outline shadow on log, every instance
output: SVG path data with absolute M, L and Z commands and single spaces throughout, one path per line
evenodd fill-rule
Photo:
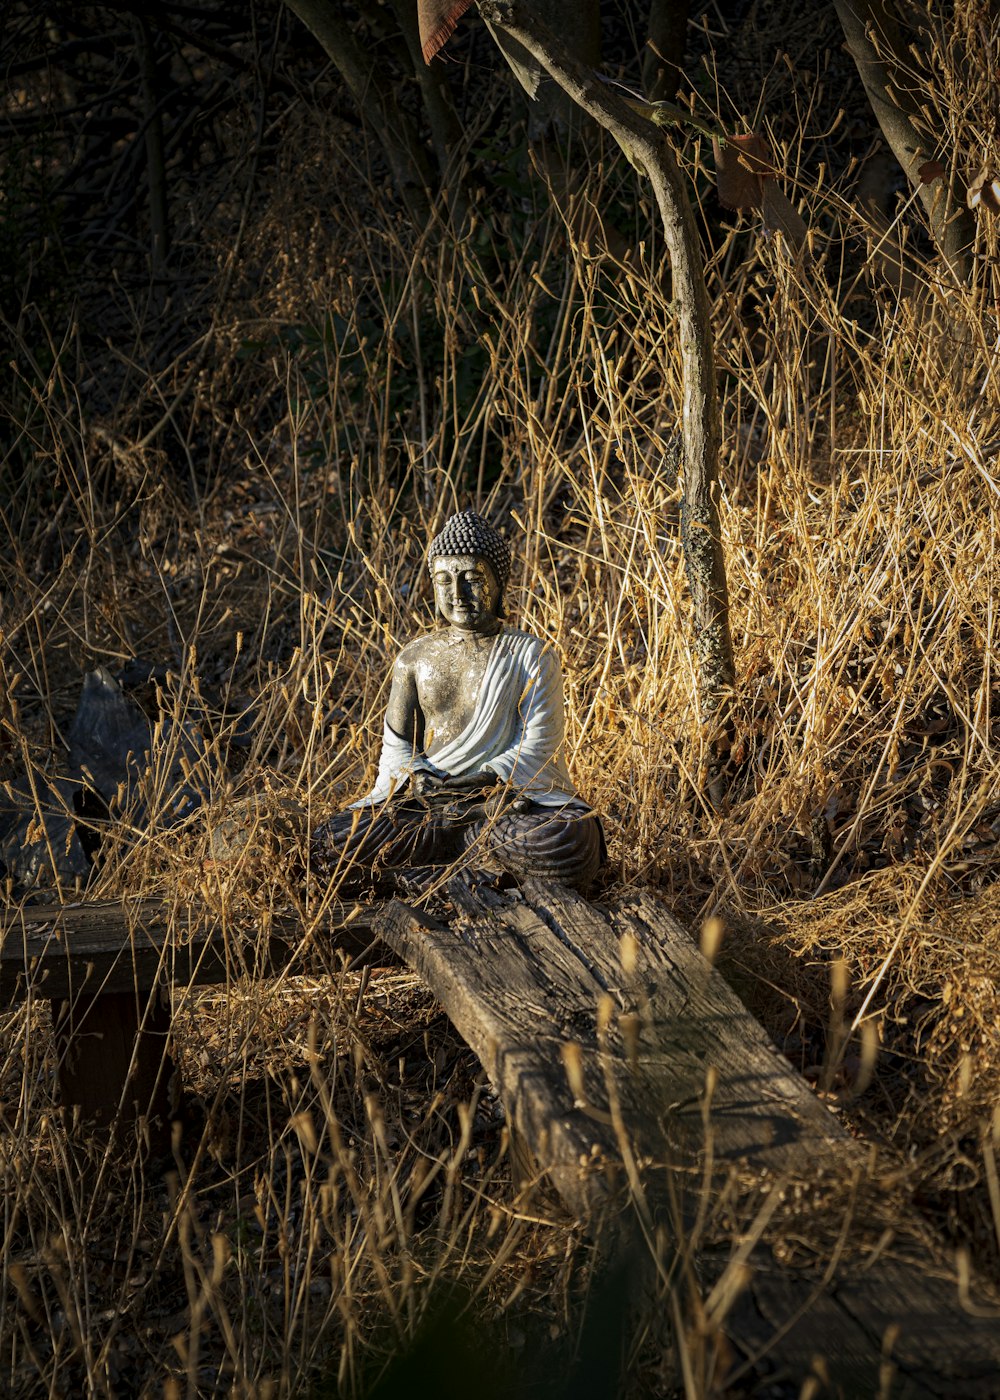
M 1000 1311 L 986 1299 L 975 1312 L 964 1304 L 948 1259 L 926 1244 L 928 1227 L 888 1192 L 874 1149 L 854 1139 L 784 1059 L 720 975 L 650 892 L 637 892 L 605 911 L 563 888 L 527 881 L 522 893 L 470 892 L 456 881 L 447 890 L 456 912 L 446 925 L 395 901 L 373 921 L 377 932 L 424 980 L 486 1068 L 506 1104 L 508 1117 L 575 1216 L 588 1224 L 611 1262 L 627 1260 L 633 1294 L 658 1295 L 660 1315 L 687 1276 L 689 1314 L 681 1317 L 706 1354 L 706 1381 L 718 1392 L 780 1376 L 817 1395 L 993 1396 L 1000 1371 Z M 815 1230 L 825 1246 L 785 1264 L 768 1244 L 767 1221 L 793 1205 L 798 1193 L 815 1194 Z M 701 1248 L 704 1225 L 725 1195 L 727 1217 L 749 1222 L 730 1249 Z

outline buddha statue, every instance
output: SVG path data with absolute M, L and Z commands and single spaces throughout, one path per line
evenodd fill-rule
M 606 857 L 601 820 L 574 791 L 561 751 L 564 737 L 563 679 L 560 664 L 552 647 L 531 633 L 505 625 L 503 600 L 511 569 L 511 553 L 503 536 L 474 511 L 453 514 L 430 545 L 427 558 L 440 628 L 409 642 L 395 659 L 376 782 L 370 792 L 314 832 L 311 849 L 312 869 L 344 890 L 411 888 L 415 871 L 427 878 L 455 861 L 463 867 L 559 881 L 586 892 Z

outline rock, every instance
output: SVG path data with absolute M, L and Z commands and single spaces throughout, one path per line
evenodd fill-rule
M 88 786 L 97 792 L 109 808 L 117 802 L 120 784 L 134 784 L 148 765 L 148 755 L 152 745 L 151 727 L 144 713 L 126 697 L 110 671 L 103 665 L 86 675 L 77 709 L 69 730 L 70 764 L 81 773 Z
M 166 719 L 155 731 L 143 711 L 126 696 L 110 671 L 102 665 L 86 675 L 78 707 L 69 730 L 70 762 L 82 781 L 102 798 L 112 818 L 128 811 L 132 825 L 142 831 L 152 824 L 171 826 L 189 815 L 202 804 L 205 793 L 190 777 L 192 766 L 201 763 L 207 786 L 202 739 L 194 725 Z M 151 812 L 141 782 L 163 753 L 170 756 L 170 765 L 157 790 L 164 795 Z
M 0 859 L 8 877 L 26 888 L 41 889 L 88 877 L 90 865 L 76 829 L 74 801 L 80 785 L 65 778 L 50 780 L 37 773 L 33 787 L 26 779 L 0 790 Z
M 292 799 L 255 793 L 230 801 L 208 831 L 208 858 L 214 863 L 231 862 L 252 847 L 251 854 L 264 863 L 290 859 L 290 853 L 296 851 L 304 833 L 306 817 L 301 805 Z
M 31 783 L 25 777 L 0 789 L 0 864 L 7 875 L 24 888 L 39 889 L 87 877 L 92 866 L 89 857 L 100 845 L 103 820 L 127 816 L 130 832 L 174 826 L 202 805 L 220 765 L 210 767 L 202 737 L 192 723 L 167 720 L 153 728 L 143 710 L 126 695 L 109 669 L 101 665 L 85 676 L 79 703 L 68 732 L 70 773 L 50 780 L 39 772 Z M 146 780 L 152 768 L 156 773 L 155 784 Z

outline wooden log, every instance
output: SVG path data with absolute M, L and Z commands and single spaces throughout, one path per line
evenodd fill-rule
M 534 1146 L 571 1208 L 583 1218 L 593 1214 L 599 1193 L 615 1180 L 591 1169 L 595 1161 L 622 1159 L 617 1135 L 625 1130 L 640 1154 L 696 1166 L 705 1142 L 706 1089 L 711 1074 L 717 1080 L 711 1103 L 712 1147 L 717 1162 L 753 1159 L 758 1167 L 778 1172 L 809 1157 L 828 1164 L 864 1154 L 792 1070 L 728 986 L 691 944 L 689 935 L 662 910 L 650 915 L 670 936 L 670 943 L 622 909 L 613 920 L 569 891 L 527 881 L 524 897 L 486 893 L 475 898 L 459 883 L 448 890 L 462 912 L 451 927 L 427 920 L 400 903 L 389 905 L 375 921 L 377 932 L 428 984 L 503 1094 L 513 1126 Z M 622 940 L 629 937 L 629 971 L 622 970 Z M 579 1077 L 571 1089 L 572 1063 L 579 1061 Z M 598 1045 L 598 1022 L 607 1020 Z
M 893 1396 L 995 1396 L 1000 1367 L 1000 1314 L 975 1317 L 962 1307 L 947 1259 L 923 1243 L 928 1231 L 919 1219 L 899 1220 L 897 1208 L 861 1184 L 872 1181 L 872 1149 L 855 1141 L 778 1052 L 720 975 L 651 894 L 641 893 L 604 912 L 567 890 L 526 881 L 522 894 L 471 893 L 456 882 L 448 890 L 458 912 L 447 926 L 396 902 L 376 917 L 375 928 L 431 988 L 502 1094 L 510 1119 L 575 1215 L 610 1239 L 641 1235 L 643 1244 L 631 1252 L 634 1276 L 652 1285 L 659 1267 L 657 1238 L 682 1241 L 725 1186 L 732 1205 L 793 1180 L 799 1189 L 822 1178 L 852 1182 L 852 1204 L 839 1219 L 829 1257 L 792 1267 L 782 1264 L 764 1243 L 746 1251 L 750 1275 L 723 1322 L 732 1374 L 785 1376 L 798 1386 L 827 1377 L 825 1394 L 884 1394 L 883 1381 L 894 1370 Z M 731 1261 L 706 1255 L 700 1263 L 706 1295 Z
M 297 915 L 272 913 L 248 926 L 246 917 L 223 921 L 203 909 L 170 908 L 161 901 L 144 900 L 125 903 L 101 902 L 5 909 L 0 916 L 0 1005 L 14 1005 L 29 994 L 56 999 L 76 997 L 81 991 L 112 993 L 149 990 L 156 984 L 184 987 L 225 982 L 241 975 L 272 976 L 306 954 L 301 920 Z M 360 956 L 369 950 L 374 939 L 367 921 L 356 914 L 356 906 L 344 905 L 332 910 L 328 926 L 329 945 Z
M 168 1053 L 171 998 L 193 986 L 225 982 L 242 975 L 270 976 L 304 963 L 310 952 L 298 916 L 271 914 L 264 932 L 239 920 L 223 923 L 203 910 L 167 908 L 162 902 L 148 900 L 122 904 L 105 902 L 6 909 L 0 924 L 0 1005 L 11 1005 L 31 995 L 51 1000 L 59 1063 L 60 1098 L 70 1120 L 100 1134 L 113 1131 L 124 1148 L 139 1122 L 156 1156 L 169 1146 L 168 1082 L 174 1070 Z M 372 952 L 373 934 L 355 906 L 335 906 L 330 918 L 328 943 L 362 960 Z

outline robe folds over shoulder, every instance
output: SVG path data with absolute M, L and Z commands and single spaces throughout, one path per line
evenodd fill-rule
M 560 806 L 576 798 L 561 752 L 564 736 L 564 717 L 561 667 L 553 650 L 539 638 L 522 630 L 504 629 L 494 641 L 474 714 L 461 734 L 428 756 L 385 724 L 382 750 L 375 786 L 352 807 L 379 806 L 403 788 L 412 774 L 423 771 L 442 777 L 456 777 L 488 770 L 521 790 L 524 796 L 543 806 Z

